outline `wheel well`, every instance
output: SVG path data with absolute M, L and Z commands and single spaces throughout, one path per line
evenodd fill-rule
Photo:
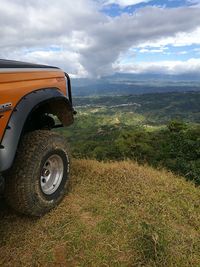
M 67 126 L 73 123 L 73 112 L 70 103 L 62 99 L 53 99 L 55 100 L 50 100 L 43 102 L 39 104 L 35 107 L 34 108 L 29 115 L 25 123 L 23 131 L 28 132 L 41 129 L 51 129 L 58 126 Z
M 8 170 L 12 166 L 16 153 L 17 149 L 25 131 L 30 131 L 40 129 L 40 123 L 38 123 L 39 119 L 43 116 L 49 114 L 56 115 L 63 125 L 67 126 L 73 123 L 73 110 L 72 105 L 63 93 L 56 88 L 46 88 L 31 92 L 22 98 L 13 110 L 4 133 L 4 135 L 1 141 L 0 154 L 0 172 L 4 172 Z

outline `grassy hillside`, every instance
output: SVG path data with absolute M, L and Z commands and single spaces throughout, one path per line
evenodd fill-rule
M 145 166 L 139 166 L 133 162 L 104 163 L 88 160 L 74 160 L 71 187 L 69 194 L 57 209 L 39 220 L 35 220 L 17 216 L 1 204 L 0 213 L 1 217 L 0 224 L 0 266 L 113 266 L 200 266 L 200 242 L 199 238 L 200 224 L 200 191 L 191 183 L 164 171 L 158 171 Z

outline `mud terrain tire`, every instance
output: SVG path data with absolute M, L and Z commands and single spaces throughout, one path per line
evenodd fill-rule
M 25 135 L 20 145 L 13 165 L 6 175 L 5 180 L 5 196 L 9 205 L 18 212 L 24 214 L 38 217 L 43 215 L 55 207 L 63 198 L 68 188 L 70 164 L 69 160 L 68 147 L 65 138 L 53 132 L 42 130 L 38 130 Z M 51 182 L 49 188 L 47 185 L 51 180 Z M 52 181 L 54 181 L 54 185 Z

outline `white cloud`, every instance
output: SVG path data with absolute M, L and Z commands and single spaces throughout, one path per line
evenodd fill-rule
M 108 0 L 103 3 L 106 5 L 113 4 L 117 4 L 121 6 L 127 6 L 139 4 L 140 3 L 149 2 L 152 0 Z
M 152 62 L 141 62 L 136 64 L 132 63 L 123 64 L 117 63 L 113 64 L 114 69 L 118 72 L 129 73 L 136 73 L 134 74 L 141 73 L 157 73 L 161 74 L 161 73 L 174 75 L 181 74 L 197 73 L 200 74 L 200 58 L 192 58 L 186 61 L 172 61 Z
M 63 68 L 69 72 L 76 75 L 83 76 L 87 72 L 81 64 L 79 60 L 80 54 L 79 50 L 88 47 L 92 38 L 87 33 L 88 26 L 96 25 L 106 19 L 104 15 L 99 12 L 95 3 L 89 0 L 76 0 L 76 5 L 70 1 L 64 0 L 55 1 L 53 0 L 49 0 L 48 3 L 44 0 L 29 0 L 25 1 L 19 0 L 12 0 L 8 1 L 4 0 L 0 0 L 0 58 L 6 58 L 56 65 Z M 55 51 L 52 47 L 59 47 L 59 52 Z
M 200 4 L 200 0 L 187 0 L 188 3 L 196 4 L 196 5 Z
M 156 48 L 152 48 L 146 47 L 148 48 L 142 48 L 138 51 L 141 53 L 166 53 L 166 51 L 164 51 L 169 49 L 166 47 L 162 47 L 161 45 L 161 47 L 154 49 Z
M 179 32 L 173 36 L 166 37 L 164 38 L 160 38 L 160 39 L 153 42 L 152 41 L 148 41 L 141 44 L 137 47 L 143 48 L 154 47 L 162 47 L 170 45 L 177 47 L 195 45 L 200 45 L 200 37 L 199 39 L 200 33 L 200 28 L 198 24 L 196 28 L 194 30 L 187 32 L 189 31 L 183 32 Z
M 71 76 L 76 77 L 85 77 L 89 74 L 87 72 L 79 62 L 79 54 L 71 51 L 61 50 L 55 51 L 47 50 L 49 51 L 40 50 L 36 50 L 38 51 L 28 52 L 23 55 L 23 57 L 25 61 L 29 61 L 31 57 L 31 59 L 35 62 L 40 62 L 41 64 L 45 64 L 52 65 L 59 66 L 64 69 L 65 69 L 69 72 Z
M 196 48 L 194 48 L 193 51 L 199 54 L 200 54 L 200 47 Z

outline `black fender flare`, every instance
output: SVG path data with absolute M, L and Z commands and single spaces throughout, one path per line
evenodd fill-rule
M 56 88 L 46 88 L 44 89 L 40 89 L 32 92 L 26 95 L 21 99 L 13 110 L 9 120 L 1 142 L 0 149 L 0 172 L 3 172 L 7 170 L 11 167 L 14 160 L 20 139 L 23 132 L 23 129 L 27 119 L 32 112 L 36 108 L 43 103 L 55 100 L 63 100 L 69 108 L 69 106 L 73 114 L 73 109 L 68 99 L 61 91 Z

